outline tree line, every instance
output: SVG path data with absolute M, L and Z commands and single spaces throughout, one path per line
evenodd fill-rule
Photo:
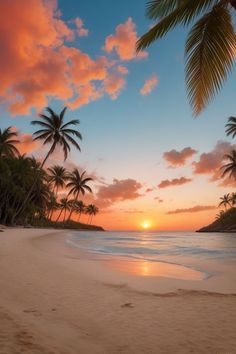
M 49 114 L 39 114 L 41 119 L 32 121 L 31 124 L 41 128 L 33 133 L 33 141 L 40 140 L 43 145 L 49 146 L 45 157 L 40 162 L 36 158 L 20 154 L 17 148 L 19 142 L 17 132 L 13 131 L 11 127 L 4 129 L 0 129 L 0 223 L 11 225 L 20 224 L 29 225 L 35 225 L 39 221 L 51 221 L 56 210 L 58 214 L 55 221 L 60 222 L 64 225 L 69 222 L 74 214 L 77 214 L 77 220 L 79 221 L 82 214 L 87 214 L 88 218 L 87 222 L 91 224 L 93 216 L 97 214 L 99 210 L 94 204 L 87 205 L 79 198 L 87 193 L 93 193 L 90 184 L 93 180 L 91 177 L 87 176 L 85 171 L 81 173 L 77 167 L 72 171 L 68 171 L 62 166 L 56 165 L 46 168 L 45 165 L 49 157 L 57 148 L 61 149 L 66 160 L 73 146 L 80 151 L 79 141 L 82 140 L 82 134 L 75 128 L 81 123 L 77 119 L 66 122 L 65 118 L 66 106 L 58 115 L 48 106 L 45 111 Z M 60 191 L 66 192 L 66 197 L 59 198 Z

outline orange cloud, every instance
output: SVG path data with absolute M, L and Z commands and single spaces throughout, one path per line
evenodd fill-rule
M 192 181 L 192 179 L 183 177 L 179 178 L 177 178 L 170 180 L 165 180 L 161 181 L 161 183 L 157 186 L 160 188 L 164 188 L 174 186 L 178 186 L 188 183 Z
M 156 75 L 153 75 L 153 76 L 145 81 L 144 86 L 140 89 L 140 93 L 143 95 L 147 95 L 150 94 L 154 87 L 156 87 L 158 83 L 158 79 Z
M 186 147 L 180 151 L 178 151 L 174 149 L 170 151 L 166 152 L 164 152 L 163 157 L 169 164 L 172 167 L 182 166 L 186 164 L 186 161 L 192 157 L 193 155 L 197 153 L 198 152 L 190 147 Z
M 213 205 L 207 206 L 203 206 L 200 205 L 196 206 L 188 208 L 178 209 L 171 211 L 167 212 L 168 215 L 178 214 L 185 213 L 192 213 L 204 211 L 213 210 L 217 208 L 216 206 L 211 206 Z
M 129 17 L 125 23 L 121 24 L 116 27 L 115 35 L 110 35 L 106 38 L 104 47 L 103 49 L 108 53 L 115 51 L 119 58 L 120 59 L 125 61 L 129 61 L 138 57 L 141 58 L 145 58 L 148 56 L 147 52 L 140 52 L 138 56 L 136 53 L 136 44 L 138 37 L 136 30 L 136 26 L 131 17 Z
M 228 178 L 222 179 L 222 172 L 221 167 L 224 163 L 223 160 L 224 156 L 230 152 L 231 150 L 236 149 L 236 145 L 228 142 L 222 141 L 218 141 L 216 145 L 213 150 L 207 153 L 201 154 L 199 160 L 192 164 L 194 173 L 197 174 L 210 175 L 210 181 L 213 182 L 220 181 L 219 186 L 225 187 L 230 186 L 235 186 L 236 182 L 233 180 Z
M 103 56 L 98 56 L 94 61 L 89 55 L 74 47 L 65 43 L 69 41 L 73 41 L 78 35 L 86 35 L 82 20 L 78 18 L 67 23 L 60 19 L 60 13 L 57 7 L 57 1 L 32 0 L 34 1 L 20 0 L 16 1 L 0 1 L 0 43 L 1 47 L 0 66 L 1 76 L 0 99 L 13 114 L 29 114 L 32 108 L 40 109 L 47 105 L 49 97 L 53 97 L 63 101 L 75 108 L 100 98 L 107 93 L 112 99 L 116 99 L 121 89 L 126 84 L 122 75 L 127 75 L 127 69 L 110 60 Z M 6 17 L 6 13 L 11 13 L 11 21 Z M 69 28 L 68 23 L 75 25 L 75 29 Z
M 103 207 L 107 207 L 116 202 L 128 200 L 134 200 L 142 196 L 139 191 L 142 187 L 142 184 L 137 181 L 133 179 L 126 179 L 122 180 L 114 179 L 112 183 L 108 185 L 104 186 L 100 186 L 97 193 L 97 204 L 100 205 L 102 204 Z

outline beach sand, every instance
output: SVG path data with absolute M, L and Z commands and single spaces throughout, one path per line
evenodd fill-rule
M 63 231 L 27 229 L 6 229 L 0 235 L 0 354 L 7 354 L 95 354 L 99 353 L 156 354 L 236 354 L 236 283 L 227 281 L 222 275 L 216 280 L 212 279 L 200 281 L 184 281 L 162 277 L 141 277 L 118 271 L 95 259 L 86 257 L 71 250 L 66 255 L 63 246 Z

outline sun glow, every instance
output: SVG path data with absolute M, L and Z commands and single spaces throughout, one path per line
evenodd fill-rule
M 141 225 L 143 229 L 149 229 L 151 226 L 150 222 L 146 221 L 144 221 L 144 223 L 143 221 Z

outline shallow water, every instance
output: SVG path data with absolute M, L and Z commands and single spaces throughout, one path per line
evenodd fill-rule
M 107 256 L 112 260 L 111 265 L 114 268 L 137 275 L 147 276 L 165 276 L 182 279 L 200 280 L 205 278 L 209 275 L 204 270 L 203 264 L 213 260 L 223 264 L 223 263 L 236 260 L 236 233 L 206 233 L 184 232 L 99 232 L 81 231 L 79 232 L 72 232 L 68 235 L 67 244 L 71 247 L 77 247 L 90 253 Z

